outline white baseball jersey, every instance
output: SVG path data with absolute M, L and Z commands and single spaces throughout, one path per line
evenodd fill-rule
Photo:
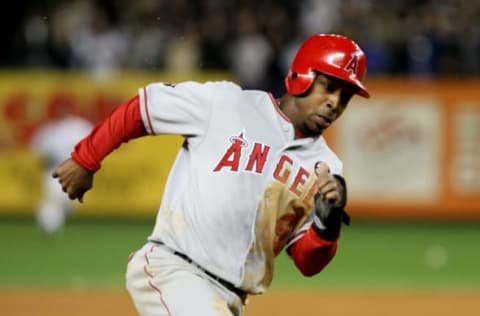
M 192 82 L 185 82 L 177 85 L 151 84 L 139 91 L 142 118 L 147 132 L 151 134 L 177 134 L 185 136 L 185 141 L 170 172 L 154 229 L 149 239 L 163 242 L 170 247 L 186 254 L 204 268 L 250 293 L 261 293 L 271 284 L 274 258 L 293 238 L 310 225 L 313 211 L 313 197 L 316 192 L 316 177 L 313 170 L 317 161 L 326 161 L 332 173 L 342 175 L 342 163 L 328 147 L 323 137 L 295 139 L 293 125 L 278 107 L 277 101 L 267 92 L 252 90 L 243 90 L 232 82 L 210 82 L 203 84 Z
M 75 145 L 83 138 L 89 134 L 93 127 L 91 123 L 85 119 L 69 115 L 63 118 L 48 123 L 40 128 L 34 135 L 31 142 L 31 149 L 45 160 L 45 165 L 43 181 L 43 194 L 36 213 L 37 220 L 42 230 L 49 234 L 56 233 L 63 225 L 68 215 L 73 211 L 76 206 L 60 188 L 57 180 L 52 177 L 52 172 L 54 167 L 70 157 L 71 152 Z

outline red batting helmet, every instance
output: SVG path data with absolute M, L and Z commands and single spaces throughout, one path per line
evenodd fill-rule
M 331 34 L 318 34 L 311 37 L 302 44 L 293 61 L 290 69 L 285 79 L 286 88 L 288 93 L 292 95 L 300 95 L 306 92 L 312 84 L 315 78 L 315 71 L 343 80 L 357 87 L 358 89 L 357 94 L 364 97 L 369 98 L 369 94 L 366 88 L 361 81 L 365 78 L 367 67 L 367 62 L 365 54 L 355 42 L 343 36 Z

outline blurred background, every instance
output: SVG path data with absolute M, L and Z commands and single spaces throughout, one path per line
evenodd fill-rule
M 0 65 L 6 68 L 76 70 L 88 71 L 100 77 L 119 70 L 132 69 L 149 72 L 166 71 L 184 72 L 215 70 L 232 72 L 245 86 L 283 92 L 282 79 L 299 44 L 313 33 L 340 33 L 355 39 L 368 55 L 370 77 L 376 75 L 419 76 L 431 78 L 442 76 L 474 77 L 480 73 L 479 50 L 480 1 L 476 0 L 444 0 L 440 1 L 394 0 L 388 3 L 376 0 L 357 1 L 349 0 L 298 0 L 268 0 L 258 3 L 252 0 L 201 0 L 155 1 L 151 0 L 125 1 L 96 1 L 90 0 L 68 1 L 51 0 L 47 1 L 15 1 L 5 18 L 5 27 L 1 29 L 4 48 L 0 54 Z
M 366 84 L 372 96 L 369 100 L 354 98 L 342 118 L 324 135 L 343 161 L 349 188 L 348 210 L 353 219 L 351 227 L 346 227 L 336 260 L 317 278 L 303 279 L 284 254 L 278 260 L 273 292 L 277 294 L 293 290 L 317 301 L 333 295 L 341 302 L 351 299 L 358 315 L 440 315 L 462 311 L 462 315 L 475 315 L 480 306 L 480 251 L 480 165 L 480 0 L 392 0 L 387 2 L 378 0 L 237 0 L 37 1 L 18 0 L 10 3 L 0 30 L 3 46 L 0 52 L 0 247 L 0 306 L 6 306 L 5 315 L 73 315 L 62 310 L 63 306 L 80 306 L 93 298 L 64 298 L 65 293 L 115 293 L 98 301 L 122 302 L 124 315 L 135 315 L 131 306 L 123 292 L 125 263 L 129 253 L 142 245 L 152 228 L 166 178 L 182 139 L 174 136 L 146 138 L 125 144 L 105 160 L 95 179 L 95 189 L 87 194 L 82 206 L 64 200 L 59 187 L 48 180 L 53 166 L 67 157 L 75 143 L 118 104 L 137 94 L 138 89 L 150 82 L 232 80 L 247 88 L 268 90 L 278 98 L 284 93 L 283 80 L 298 46 L 313 33 L 340 33 L 353 39 L 364 49 L 369 62 Z M 283 315 L 289 309 L 278 300 L 264 305 L 275 315 Z M 91 315 L 110 313 L 92 304 Z M 329 315 L 351 315 L 347 310 L 332 309 Z M 261 314 L 259 301 L 250 315 Z M 28 296 L 32 309 L 28 311 L 23 294 Z M 407 304 L 406 297 L 425 298 Z M 378 297 L 377 293 L 392 294 L 394 298 Z M 301 315 L 316 315 L 313 307 Z

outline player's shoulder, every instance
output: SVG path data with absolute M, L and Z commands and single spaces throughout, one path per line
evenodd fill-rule
M 149 92 L 162 91 L 176 91 L 180 93 L 199 93 L 206 94 L 213 93 L 217 95 L 222 94 L 238 94 L 242 93 L 243 89 L 239 85 L 232 81 L 222 80 L 218 81 L 206 81 L 202 82 L 198 81 L 184 81 L 176 83 L 164 82 L 156 82 L 148 84 L 146 87 Z
M 234 82 L 230 81 L 216 81 L 204 83 L 210 85 L 213 90 L 218 98 L 227 99 L 228 102 L 234 104 L 233 100 L 237 100 L 236 104 L 241 104 L 243 108 L 247 107 L 249 105 L 256 107 L 260 104 L 267 102 L 271 102 L 273 96 L 269 92 L 261 90 L 249 89 L 245 89 L 238 84 Z
M 225 80 L 211 81 L 202 81 L 204 82 L 198 81 L 188 80 L 186 81 L 182 81 L 177 83 L 169 82 L 154 82 L 147 85 L 148 86 L 166 87 L 171 88 L 189 88 L 206 89 L 204 88 L 211 89 L 218 88 L 236 90 L 243 90 L 239 85 L 232 81 Z
M 191 82 L 190 85 L 197 85 L 197 89 L 203 89 L 206 93 L 210 92 L 215 98 L 218 101 L 223 104 L 227 103 L 235 103 L 234 100 L 238 102 L 242 100 L 245 101 L 245 99 L 249 94 L 249 90 L 245 90 L 238 84 L 232 81 L 223 80 L 221 81 L 207 81 L 203 83 L 197 83 Z
M 241 93 L 243 90 L 241 86 L 236 83 L 232 81 L 222 80 L 218 81 L 210 81 L 200 82 L 190 81 L 185 83 L 199 88 L 203 88 L 208 89 L 218 92 L 233 93 Z

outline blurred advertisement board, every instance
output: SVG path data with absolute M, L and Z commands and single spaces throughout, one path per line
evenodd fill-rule
M 424 81 L 381 79 L 367 82 L 372 97 L 368 100 L 356 97 L 351 101 L 345 114 L 326 133 L 326 139 L 344 163 L 344 172 L 348 183 L 349 201 L 347 208 L 353 218 L 442 219 L 480 219 L 480 88 L 480 81 Z M 107 115 L 115 106 L 136 94 L 139 88 L 150 82 L 177 82 L 185 80 L 231 80 L 227 74 L 164 74 L 124 73 L 101 83 L 82 74 L 35 72 L 28 73 L 0 72 L 0 210 L 0 214 L 33 214 L 41 194 L 43 176 L 39 159 L 29 149 L 28 144 L 33 131 L 52 115 L 59 104 L 69 104 L 74 111 L 95 123 Z M 146 137 L 123 145 L 103 162 L 104 167 L 95 176 L 95 189 L 87 194 L 78 216 L 134 217 L 155 215 L 160 202 L 169 169 L 183 140 L 179 135 L 158 137 Z
M 419 81 L 404 79 L 371 81 L 369 87 L 372 92 L 372 99 L 354 98 L 343 116 L 328 134 L 327 138 L 344 162 L 344 170 L 349 186 L 349 202 L 348 207 L 354 216 L 373 218 L 390 218 L 413 219 L 417 218 L 438 219 L 480 219 L 480 93 L 478 81 L 455 81 L 451 80 Z
M 349 180 L 349 187 L 350 197 L 358 201 L 401 202 L 407 200 L 417 203 L 421 203 L 434 201 L 440 195 L 441 159 L 441 137 L 438 132 L 442 126 L 440 119 L 441 115 L 441 108 L 435 99 L 390 98 L 380 98 L 366 101 L 360 100 L 350 106 L 344 117 L 339 121 L 339 150 L 342 154 L 345 174 Z

